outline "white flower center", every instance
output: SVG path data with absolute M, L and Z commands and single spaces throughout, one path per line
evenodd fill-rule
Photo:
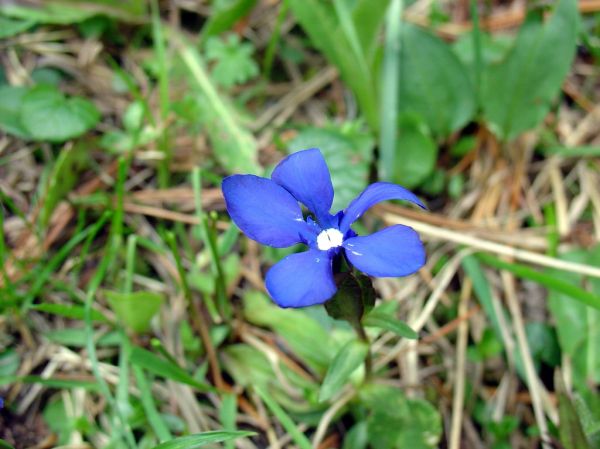
M 343 241 L 343 235 L 338 229 L 332 228 L 324 230 L 317 236 L 317 245 L 319 250 L 327 251 L 329 249 L 341 246 Z

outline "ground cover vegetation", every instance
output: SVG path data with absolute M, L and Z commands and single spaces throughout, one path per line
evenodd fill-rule
M 413 0 L 73 0 L 0 3 L 0 448 L 262 448 L 423 449 L 544 448 L 591 449 L 600 447 L 600 3 L 596 0 Z M 241 173 L 267 178 L 283 157 L 317 147 L 329 170 L 335 197 L 310 203 L 326 222 L 374 182 L 398 183 L 416 194 L 427 210 L 399 201 L 380 202 L 354 222 L 330 224 L 329 240 L 312 242 L 322 252 L 341 245 L 341 239 L 409 226 L 419 234 L 428 255 L 418 273 L 405 277 L 345 276 L 329 289 L 361 298 L 352 311 L 334 301 L 310 307 L 281 308 L 267 295 L 265 273 L 284 258 L 307 250 L 300 245 L 263 246 L 242 234 L 231 218 L 244 225 L 245 216 L 228 214 L 220 183 L 228 176 Z M 282 305 L 303 306 L 280 279 L 270 291 Z M 377 266 L 370 273 L 405 274 Z

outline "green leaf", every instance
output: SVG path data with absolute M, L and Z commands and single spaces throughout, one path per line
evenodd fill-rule
M 55 343 L 66 346 L 79 347 L 84 347 L 86 343 L 86 332 L 85 328 L 69 327 L 68 328 L 51 330 L 44 333 L 44 337 Z M 96 344 L 100 347 L 107 346 L 116 346 L 119 344 L 118 335 L 115 333 L 108 333 L 103 335 L 98 339 Z
M 332 207 L 332 212 L 345 209 L 351 200 L 361 193 L 368 183 L 369 167 L 371 162 L 374 140 L 370 134 L 360 131 L 357 125 L 351 125 L 341 128 L 330 127 L 326 128 L 315 128 L 309 127 L 302 130 L 288 145 L 288 151 L 291 153 L 315 147 L 320 149 L 329 167 L 335 192 L 334 201 Z
M 400 90 L 399 108 L 402 113 L 419 115 L 427 124 L 435 138 L 443 138 L 462 127 L 472 119 L 475 111 L 475 99 L 474 90 L 463 65 L 447 45 L 440 39 L 416 26 L 406 23 L 402 29 L 402 39 L 400 61 Z M 397 158 L 401 163 L 403 158 L 401 145 Z
M 353 92 L 370 127 L 374 130 L 378 130 L 378 112 L 375 82 L 371 68 L 374 63 L 375 52 L 374 47 L 378 29 L 384 16 L 389 0 L 374 2 L 356 1 L 355 9 L 349 12 L 353 19 L 349 24 L 346 16 L 344 26 L 333 8 L 326 2 L 318 0 L 289 0 L 288 4 L 298 22 L 306 32 L 315 46 L 339 69 L 342 78 Z M 359 15 L 363 13 L 370 8 L 369 14 L 365 16 L 364 26 Z M 356 50 L 356 41 L 359 42 L 360 49 Z
M 295 309 L 282 309 L 272 303 L 265 295 L 258 292 L 248 292 L 244 297 L 244 316 L 249 322 L 261 326 L 269 326 L 285 340 L 291 348 L 305 363 L 318 372 L 324 372 L 329 364 L 335 350 L 333 346 L 323 344 L 324 341 L 330 341 L 330 336 L 322 325 L 303 311 Z
M 293 421 L 278 403 L 263 389 L 259 387 L 255 388 L 255 390 L 269 409 L 276 417 L 295 443 L 301 449 L 311 449 L 312 445 L 306 436 L 301 432 Z
M 383 22 L 390 0 L 380 0 L 375 2 L 371 0 L 356 0 L 353 5 L 352 16 L 356 34 L 360 44 L 363 53 L 366 57 L 368 61 L 373 61 L 376 56 L 376 53 L 379 47 L 379 31 Z
M 578 158 L 583 157 L 600 157 L 600 146 L 579 146 L 577 147 L 556 147 L 542 148 L 541 150 L 544 154 L 549 155 L 558 155 L 562 157 L 574 157 Z
M 21 360 L 18 352 L 11 348 L 10 348 L 0 352 L 0 377 L 5 377 L 14 375 L 17 371 L 20 365 Z
M 386 330 L 392 332 L 401 337 L 409 339 L 418 339 L 418 333 L 416 332 L 407 324 L 384 312 L 378 307 L 369 313 L 363 320 L 363 324 L 368 327 L 374 327 Z
M 441 416 L 432 405 L 422 399 L 407 399 L 400 389 L 378 385 L 368 385 L 360 391 L 360 399 L 369 413 L 367 420 L 370 446 L 379 449 L 395 449 L 399 448 L 422 449 L 430 449 L 437 448 L 442 434 Z
M 42 312 L 60 316 L 79 320 L 83 320 L 85 316 L 84 306 L 80 305 L 52 304 L 50 303 L 44 303 L 40 304 L 32 305 L 31 309 Z M 94 321 L 108 323 L 110 322 L 106 316 L 96 309 L 91 309 L 91 319 Z
M 130 0 L 126 1 L 116 0 L 46 0 L 38 7 L 21 6 L 17 4 L 8 4 L 0 7 L 0 14 L 19 19 L 28 20 L 38 23 L 62 25 L 79 24 L 99 14 L 111 16 L 121 21 L 140 22 L 144 20 L 146 12 L 146 5 L 144 0 Z
M 561 372 L 557 370 L 555 373 L 555 383 L 558 400 L 559 424 L 560 440 L 566 448 L 573 449 L 592 449 L 585 435 L 575 407 L 572 402 L 565 387 Z
M 417 119 L 410 119 L 406 116 L 400 123 L 397 139 L 395 139 L 396 147 L 395 167 L 392 173 L 392 181 L 410 189 L 418 186 L 426 180 L 433 172 L 437 160 L 438 150 L 437 144 L 433 141 L 428 132 L 424 123 Z
M 549 309 L 555 321 L 558 338 L 563 354 L 571 357 L 573 380 L 574 385 L 583 388 L 590 382 L 600 383 L 600 345 L 597 338 L 600 334 L 600 311 L 578 301 L 572 301 L 576 298 L 573 293 L 580 290 L 595 298 L 600 303 L 600 279 L 592 278 L 585 280 L 582 276 L 560 270 L 553 269 L 546 272 L 546 276 L 571 286 L 573 289 L 565 290 L 550 289 L 548 297 L 548 303 Z M 559 256 L 561 259 L 600 267 L 600 245 L 587 250 L 577 250 Z M 577 288 L 577 284 L 581 285 L 587 289 Z
M 49 2 L 45 6 L 38 8 L 22 6 L 17 4 L 8 4 L 0 7 L 0 13 L 6 16 L 27 21 L 31 21 L 35 23 L 54 24 L 60 24 L 64 25 L 82 22 L 87 19 L 93 16 L 96 12 L 70 5 L 62 4 L 55 2 Z
M 75 419 L 68 414 L 63 400 L 59 396 L 46 404 L 43 411 L 43 418 L 52 432 L 58 436 L 58 440 L 57 442 L 59 446 L 67 444 L 75 428 Z
M 3 101 L 0 101 L 0 129 L 8 133 L 21 138 L 30 138 L 30 134 L 24 127 L 20 119 L 20 110 L 23 102 L 23 98 L 28 91 L 28 89 L 23 87 L 5 86 L 0 86 L 0 97 Z
M 255 432 L 237 431 L 211 431 L 208 432 L 180 437 L 158 445 L 153 449 L 192 449 L 214 443 L 218 443 L 232 440 L 243 437 L 249 437 L 255 435 Z
M 236 384 L 242 387 L 257 386 L 267 386 L 275 374 L 268 360 L 263 353 L 252 347 L 245 344 L 234 344 L 226 347 L 221 352 L 223 363 L 228 372 L 234 379 Z
M 223 40 L 217 37 L 212 37 L 208 39 L 206 46 L 206 54 L 207 60 L 216 62 L 212 70 L 212 77 L 217 84 L 226 87 L 231 87 L 235 85 L 244 83 L 256 76 L 259 72 L 257 63 L 251 58 L 255 47 L 249 42 L 240 42 L 239 36 L 235 34 L 231 34 Z
M 202 123 L 210 138 L 215 156 L 224 167 L 230 172 L 259 174 L 261 170 L 257 162 L 257 143 L 251 133 L 242 126 L 234 110 L 217 90 L 206 70 L 197 51 L 191 45 L 182 45 L 181 56 L 201 94 L 199 101 L 202 107 L 203 117 Z
M 87 162 L 88 148 L 87 144 L 78 141 L 75 145 L 62 149 L 53 167 L 49 177 L 46 191 L 46 195 L 42 204 L 42 209 L 40 213 L 40 224 L 43 229 L 47 226 L 53 212 L 58 203 L 69 194 L 78 180 L 78 173 Z
M 541 361 L 552 367 L 560 366 L 560 350 L 556 333 L 554 327 L 546 323 L 538 321 L 528 321 L 525 327 L 528 344 L 533 358 L 538 366 Z
M 30 19 L 22 20 L 18 20 L 12 19 L 5 17 L 0 16 L 0 39 L 8 38 L 15 35 L 27 30 L 33 26 L 36 22 Z
M 332 396 L 340 390 L 343 385 L 347 383 L 351 375 L 364 361 L 369 350 L 368 344 L 364 342 L 355 340 L 349 342 L 341 348 L 332 361 L 319 392 L 319 402 L 328 401 Z
M 81 135 L 93 127 L 100 120 L 100 114 L 94 104 L 81 97 L 66 98 L 59 90 L 52 86 L 45 85 L 34 87 L 23 96 L 20 112 L 20 120 L 29 135 L 36 140 L 45 140 L 55 142 L 62 142 Z
M 368 431 L 367 422 L 361 421 L 353 425 L 346 434 L 344 440 L 342 449 L 367 449 L 368 445 Z
M 4 440 L 2 439 L 0 439 L 0 449 L 15 449 L 14 447 Z
M 511 139 L 540 123 L 547 114 L 553 101 L 559 92 L 564 79 L 570 69 L 576 50 L 578 19 L 577 2 L 573 0 L 561 0 L 556 3 L 555 12 L 546 24 L 542 24 L 542 15 L 538 11 L 531 14 L 522 27 L 513 47 L 505 57 L 497 63 L 489 65 L 483 72 L 481 100 L 484 116 L 493 132 L 506 141 Z
M 122 323 L 129 329 L 136 333 L 142 333 L 148 330 L 152 319 L 160 309 L 162 303 L 164 299 L 162 295 L 155 292 L 149 292 L 139 291 L 131 293 L 122 293 L 111 291 L 105 291 L 107 298 L 109 304 Z
M 568 282 L 564 276 L 544 273 L 533 269 L 525 265 L 521 264 L 507 262 L 485 253 L 478 253 L 477 257 L 486 264 L 509 271 L 522 278 L 537 282 L 554 291 L 566 295 L 567 298 L 572 299 L 595 309 L 600 310 L 600 295 L 586 290 L 577 286 L 575 282 Z M 593 262 L 591 266 L 596 266 Z
M 255 5 L 257 0 L 235 0 L 224 2 L 213 2 L 213 9 L 207 21 L 203 26 L 200 38 L 201 43 L 205 42 L 208 37 L 217 35 L 228 30 L 238 21 L 249 14 L 252 9 Z M 226 3 L 222 7 L 221 3 Z
M 157 356 L 151 352 L 139 347 L 133 347 L 131 352 L 130 363 L 138 366 L 158 376 L 195 387 L 200 391 L 212 391 L 215 389 L 209 385 L 200 382 L 195 379 L 182 368 L 173 362 L 169 361 Z

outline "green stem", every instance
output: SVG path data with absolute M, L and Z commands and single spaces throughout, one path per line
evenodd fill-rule
M 367 344 L 368 348 L 369 348 L 365 359 L 365 381 L 368 381 L 372 376 L 373 366 L 373 362 L 372 355 L 369 338 L 362 324 L 363 323 L 358 322 L 354 327 L 354 328 L 357 333 L 360 340 Z

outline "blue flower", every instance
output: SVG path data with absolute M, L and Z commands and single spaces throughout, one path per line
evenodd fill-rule
M 323 303 L 332 297 L 337 290 L 333 274 L 334 261 L 344 255 L 347 261 L 359 270 L 371 276 L 384 277 L 406 276 L 415 272 L 425 263 L 425 251 L 417 233 L 410 227 L 399 225 L 392 226 L 368 236 L 358 236 L 350 227 L 369 208 L 378 202 L 394 199 L 411 201 L 424 209 L 423 203 L 413 193 L 398 185 L 379 181 L 369 186 L 343 210 L 334 215 L 330 214 L 334 193 L 329 170 L 319 149 L 309 149 L 289 155 L 279 163 L 269 179 L 251 175 L 232 175 L 223 180 L 222 187 L 227 209 L 233 221 L 250 238 L 262 244 L 279 248 L 304 243 L 310 248 L 305 252 L 289 255 L 272 267 L 266 275 L 266 288 L 273 300 L 281 307 L 303 307 Z M 299 203 L 303 203 L 311 214 L 305 220 Z

